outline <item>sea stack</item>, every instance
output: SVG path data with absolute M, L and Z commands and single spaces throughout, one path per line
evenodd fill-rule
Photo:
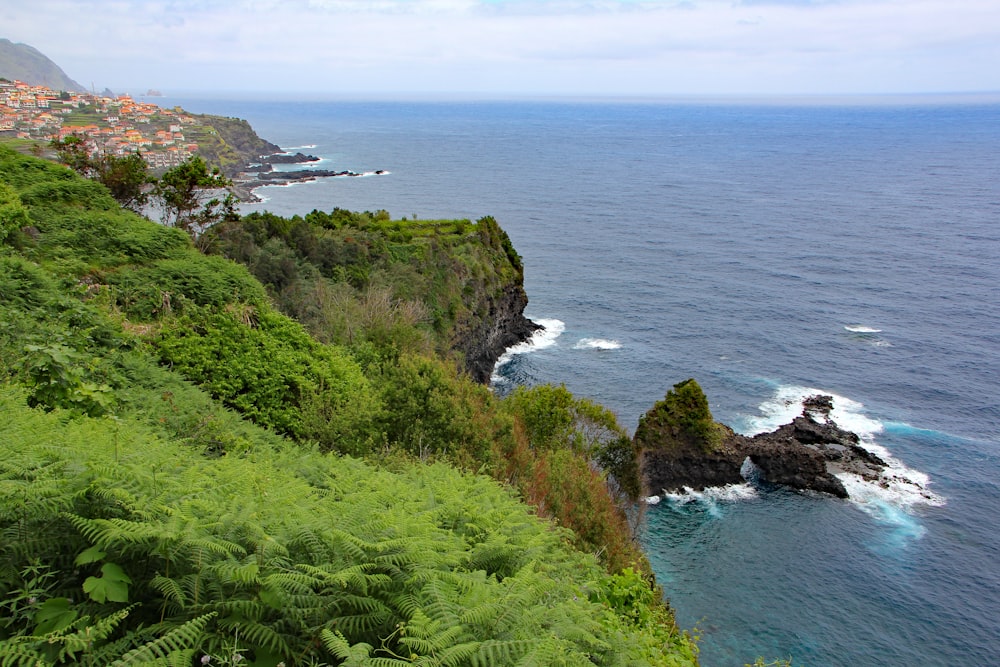
M 869 481 L 878 480 L 886 463 L 862 447 L 856 434 L 842 429 L 831 420 L 832 396 L 814 396 L 804 400 L 803 414 L 772 432 L 749 437 L 740 435 L 712 418 L 705 395 L 695 380 L 689 379 L 676 385 L 666 396 L 641 418 L 633 441 L 641 457 L 641 474 L 647 495 L 681 491 L 686 488 L 695 490 L 744 482 L 741 471 L 747 459 L 756 466 L 763 481 L 799 489 L 821 492 L 844 498 L 849 496 L 837 473 L 854 473 Z

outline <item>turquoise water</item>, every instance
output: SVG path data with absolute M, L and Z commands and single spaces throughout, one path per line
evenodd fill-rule
M 259 191 L 268 201 L 246 208 L 287 214 L 339 207 L 421 217 L 497 217 L 524 258 L 530 317 L 546 324 L 547 332 L 496 369 L 498 392 L 517 383 L 556 382 L 613 408 L 628 428 L 676 382 L 695 376 L 708 394 L 715 417 L 746 433 L 769 427 L 794 417 L 801 397 L 817 389 L 836 395 L 837 422 L 862 433 L 867 445 L 893 458 L 893 478 L 883 487 L 851 482 L 852 501 L 751 485 L 667 499 L 647 509 L 642 541 L 682 624 L 700 628 L 703 665 L 741 665 L 761 655 L 807 665 L 988 665 L 1000 657 L 1000 487 L 1000 228 L 1000 104 L 739 105 L 494 102 L 437 103 L 168 100 L 191 110 L 244 117 L 266 138 L 322 156 L 325 168 L 391 172 L 385 176 L 330 180 Z

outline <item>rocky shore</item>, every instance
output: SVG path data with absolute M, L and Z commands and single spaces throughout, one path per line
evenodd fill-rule
M 234 189 L 238 197 L 244 201 L 261 201 L 252 190 L 267 185 L 287 185 L 312 181 L 322 178 L 341 177 L 359 177 L 367 174 L 346 170 L 302 169 L 276 171 L 273 165 L 287 165 L 315 163 L 320 161 L 319 157 L 298 152 L 294 154 L 286 153 L 276 153 L 259 157 L 259 161 L 248 164 L 234 179 Z M 383 175 L 389 172 L 380 169 L 370 173 L 372 175 Z
M 690 430 L 693 423 L 682 414 L 662 414 L 666 408 L 660 403 L 644 417 L 635 436 L 635 444 L 640 453 L 643 482 L 648 495 L 679 492 L 687 488 L 695 490 L 744 482 L 745 463 L 749 460 L 759 473 L 760 480 L 797 489 L 827 493 L 844 499 L 849 495 L 837 474 L 853 473 L 868 481 L 878 482 L 888 464 L 862 447 L 856 434 L 838 427 L 830 418 L 832 398 L 828 396 L 813 396 L 805 401 L 803 413 L 791 422 L 771 432 L 749 437 L 738 434 L 722 424 L 714 423 L 714 437 L 706 438 L 696 434 L 706 433 L 703 414 L 696 417 L 702 421 L 696 431 Z

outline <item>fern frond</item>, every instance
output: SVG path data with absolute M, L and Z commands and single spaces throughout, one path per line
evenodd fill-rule
M 110 664 L 115 667 L 123 665 L 144 664 L 150 661 L 161 660 L 167 660 L 174 654 L 191 650 L 201 642 L 208 622 L 216 616 L 215 611 L 190 620 L 160 637 L 128 652 Z
M 317 579 L 301 572 L 282 571 L 268 574 L 260 579 L 262 586 L 269 587 L 280 590 L 289 595 L 307 595 L 313 592 L 318 586 Z
M 42 655 L 32 644 L 38 642 L 36 638 L 17 637 L 0 642 L 0 667 L 33 667 L 46 664 Z
M 352 647 L 341 632 L 335 632 L 325 628 L 320 633 L 321 640 L 328 651 L 336 657 L 345 660 L 351 658 L 352 654 Z M 368 657 L 372 647 L 368 645 L 356 645 L 354 651 L 359 652 L 364 651 L 364 657 Z
M 212 566 L 212 572 L 218 576 L 221 581 L 228 585 L 234 585 L 239 588 L 255 587 L 260 584 L 260 568 L 258 564 L 251 560 L 251 562 L 245 562 L 225 561 L 217 563 Z
M 411 661 L 407 660 L 392 658 L 378 657 L 376 658 L 372 658 L 362 663 L 366 667 L 409 667 L 414 664 Z
M 442 650 L 436 655 L 437 663 L 443 667 L 457 667 L 469 665 L 474 656 L 478 655 L 481 648 L 482 642 L 478 641 L 468 641 L 466 642 L 452 645 Z
M 332 555 L 328 544 L 323 539 L 318 532 L 308 527 L 302 527 L 289 538 L 288 548 L 290 552 L 301 552 L 297 558 L 313 564 L 328 562 Z
M 90 617 L 82 617 L 73 623 L 71 627 L 75 630 L 70 633 L 64 632 L 48 635 L 44 638 L 47 643 L 58 646 L 57 661 L 64 662 L 80 653 L 85 653 L 92 650 L 94 646 L 98 646 L 111 635 L 137 605 L 132 605 L 99 619 L 92 625 L 85 625 L 90 621 Z
M 239 621 L 220 621 L 219 626 L 225 629 L 230 629 L 237 633 L 241 641 L 249 645 L 253 648 L 263 648 L 273 653 L 286 655 L 292 652 L 286 637 L 265 624 L 244 619 Z
M 361 614 L 339 615 L 330 623 L 347 636 L 360 637 L 367 637 L 373 631 L 384 627 L 392 616 L 386 613 L 378 614 Z
M 180 609 L 184 609 L 187 603 L 187 598 L 182 585 L 178 580 L 158 575 L 152 578 L 149 583 L 150 587 L 157 591 L 165 600 L 175 605 Z
M 474 667 L 492 667 L 496 665 L 502 665 L 515 664 L 538 647 L 540 640 L 510 640 L 504 641 L 488 640 L 480 643 L 477 653 L 470 658 L 470 664 Z

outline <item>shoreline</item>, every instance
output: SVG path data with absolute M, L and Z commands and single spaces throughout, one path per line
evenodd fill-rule
M 260 161 L 248 164 L 233 178 L 233 190 L 239 200 L 246 203 L 261 203 L 266 200 L 255 193 L 256 189 L 267 186 L 287 186 L 299 183 L 304 183 L 326 178 L 376 176 L 387 175 L 392 172 L 382 169 L 369 172 L 356 172 L 349 170 L 334 170 L 304 169 L 284 171 L 274 171 L 274 164 L 304 164 L 320 162 L 321 158 L 299 152 L 295 154 L 277 153 L 260 157 Z

